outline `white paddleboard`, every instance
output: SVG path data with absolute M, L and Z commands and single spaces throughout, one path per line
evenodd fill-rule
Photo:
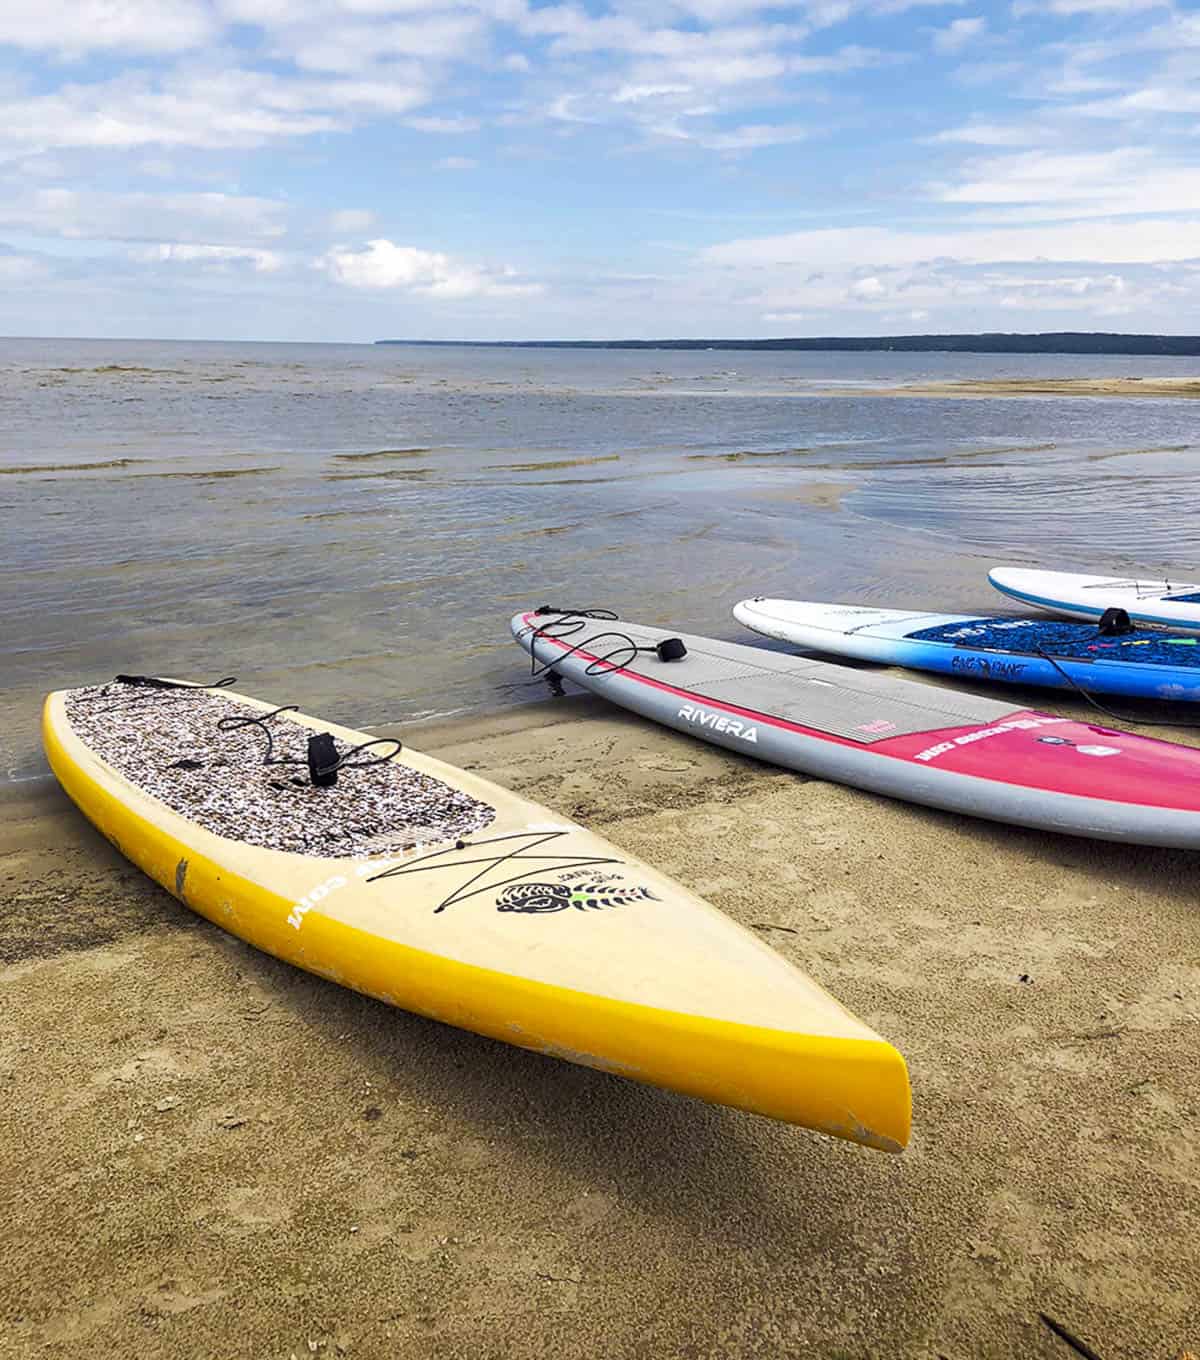
M 1018 618 L 941 614 L 757 597 L 739 602 L 732 610 L 737 620 L 756 632 L 810 650 L 1000 684 L 1037 685 L 1060 689 L 1158 699 L 1200 701 L 1200 640 L 1182 630 L 1135 628 L 1117 636 L 1102 635 L 1093 621 L 1056 620 L 1041 616 Z
M 1200 633 L 1200 582 L 1157 577 L 1102 576 L 999 566 L 989 571 L 989 582 L 1002 593 L 1024 604 L 1067 617 L 1096 620 L 1109 608 L 1123 608 L 1136 623 Z

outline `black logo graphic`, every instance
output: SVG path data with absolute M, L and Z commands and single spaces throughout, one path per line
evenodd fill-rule
M 1026 668 L 1025 663 L 1002 661 L 975 655 L 955 655 L 950 662 L 954 672 L 978 673 L 985 678 L 1012 679 L 1020 676 Z
M 375 882 L 415 873 L 428 873 L 448 870 L 461 880 L 433 910 L 437 914 L 470 898 L 489 893 L 542 873 L 584 868 L 593 871 L 604 865 L 619 865 L 621 861 L 611 856 L 540 853 L 572 832 L 558 829 L 541 832 L 513 833 L 469 841 L 458 841 L 454 845 L 420 855 L 413 861 L 392 867 L 370 877 L 367 882 Z M 465 859 L 459 855 L 463 850 L 484 852 Z M 531 863 L 533 868 L 513 870 L 513 865 Z
M 621 887 L 586 883 L 575 885 L 548 883 L 527 883 L 508 886 L 497 899 L 497 911 L 536 914 L 557 912 L 572 907 L 579 911 L 620 906 L 643 900 L 661 900 L 644 887 Z

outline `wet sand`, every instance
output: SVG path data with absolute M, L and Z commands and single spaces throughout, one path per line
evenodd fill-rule
M 768 491 L 756 493 L 759 499 L 782 503 L 790 502 L 811 508 L 837 511 L 841 509 L 843 498 L 857 489 L 857 484 L 848 482 L 818 482 L 797 485 L 787 491 Z
M 907 384 L 883 388 L 830 388 L 809 395 L 866 397 L 891 396 L 941 398 L 1020 397 L 1046 396 L 1061 397 L 1125 397 L 1200 398 L 1200 378 L 1037 378 L 975 380 Z
M 1107 1360 L 1168 1360 L 1198 1346 L 1200 1003 L 1194 856 L 1083 842 L 963 820 L 776 771 L 629 718 L 593 700 L 574 698 L 409 732 L 415 744 L 575 816 L 658 865 L 767 938 L 898 1046 L 911 1064 L 916 1113 L 911 1148 L 896 1158 L 543 1058 L 392 1010 L 270 959 L 187 912 L 95 835 L 52 784 L 28 784 L 2 806 L 0 852 L 7 887 L 0 919 L 0 1175 L 9 1205 L 0 1256 L 1 1350 L 14 1356 L 277 1357 L 811 1357 L 815 1360 L 1063 1359 L 1073 1352 L 1038 1319 L 1044 1312 Z

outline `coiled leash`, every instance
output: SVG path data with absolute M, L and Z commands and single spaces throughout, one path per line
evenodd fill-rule
M 218 720 L 216 726 L 220 732 L 230 733 L 249 727 L 257 727 L 267 739 L 262 764 L 268 766 L 294 765 L 307 766 L 311 783 L 317 787 L 333 787 L 337 782 L 340 770 L 370 768 L 394 758 L 403 748 L 402 741 L 394 738 L 376 738 L 360 744 L 343 753 L 339 753 L 333 736 L 326 732 L 309 734 L 305 758 L 278 756 L 274 754 L 273 735 L 268 724 L 281 713 L 298 710 L 298 705 L 283 705 L 262 715 L 228 715 Z M 394 750 L 367 760 L 352 760 L 354 756 L 372 747 L 389 744 Z
M 557 683 L 561 693 L 561 678 L 555 668 L 575 653 L 585 650 L 595 651 L 595 644 L 609 638 L 617 639 L 617 644 L 602 655 L 595 655 L 585 668 L 584 674 L 592 676 L 626 668 L 641 652 L 654 653 L 661 662 L 680 661 L 687 655 L 687 647 L 679 637 L 666 638 L 656 644 L 637 644 L 629 635 L 614 629 L 597 632 L 574 643 L 551 662 L 539 663 L 534 649 L 538 639 L 566 640 L 587 628 L 589 620 L 604 621 L 618 621 L 618 615 L 611 610 L 595 608 L 583 609 L 565 609 L 544 605 L 534 611 L 536 616 L 557 615 L 554 619 L 535 628 L 530 635 L 531 678 L 537 679 L 544 676 Z
M 281 706 L 262 715 L 229 715 L 218 720 L 216 725 L 218 732 L 229 733 L 251 726 L 257 727 L 267 739 L 262 764 L 266 766 L 294 765 L 306 766 L 313 786 L 324 788 L 336 785 L 340 770 L 369 768 L 394 758 L 403 748 L 402 741 L 394 738 L 380 738 L 369 740 L 345 752 L 339 752 L 332 734 L 326 732 L 309 734 L 307 742 L 307 752 L 304 758 L 274 755 L 273 736 L 268 724 L 281 713 L 298 710 L 298 704 Z M 169 680 L 160 677 L 118 674 L 114 682 L 147 692 L 110 705 L 104 711 L 151 697 L 151 692 L 203 692 L 226 689 L 236 683 L 236 676 L 228 676 L 210 684 Z M 353 760 L 359 753 L 378 745 L 391 745 L 393 750 L 369 760 Z M 170 768 L 187 770 L 203 768 L 204 762 L 183 757 Z

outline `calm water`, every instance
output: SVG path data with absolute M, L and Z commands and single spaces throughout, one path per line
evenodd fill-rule
M 942 400 L 821 395 L 829 383 L 873 387 L 922 379 L 1195 374 L 1196 360 L 1045 356 L 528 351 L 394 347 L 0 340 L 0 618 L 0 779 L 38 775 L 37 706 L 46 689 L 107 678 L 119 669 L 211 678 L 236 672 L 244 689 L 359 726 L 502 706 L 533 696 L 505 624 L 519 605 L 609 605 L 630 618 L 739 637 L 728 610 L 739 597 L 762 592 L 946 609 L 1004 609 L 983 578 L 991 561 L 1192 572 L 1200 561 L 1194 506 L 1200 489 L 1200 404 L 1183 400 Z

